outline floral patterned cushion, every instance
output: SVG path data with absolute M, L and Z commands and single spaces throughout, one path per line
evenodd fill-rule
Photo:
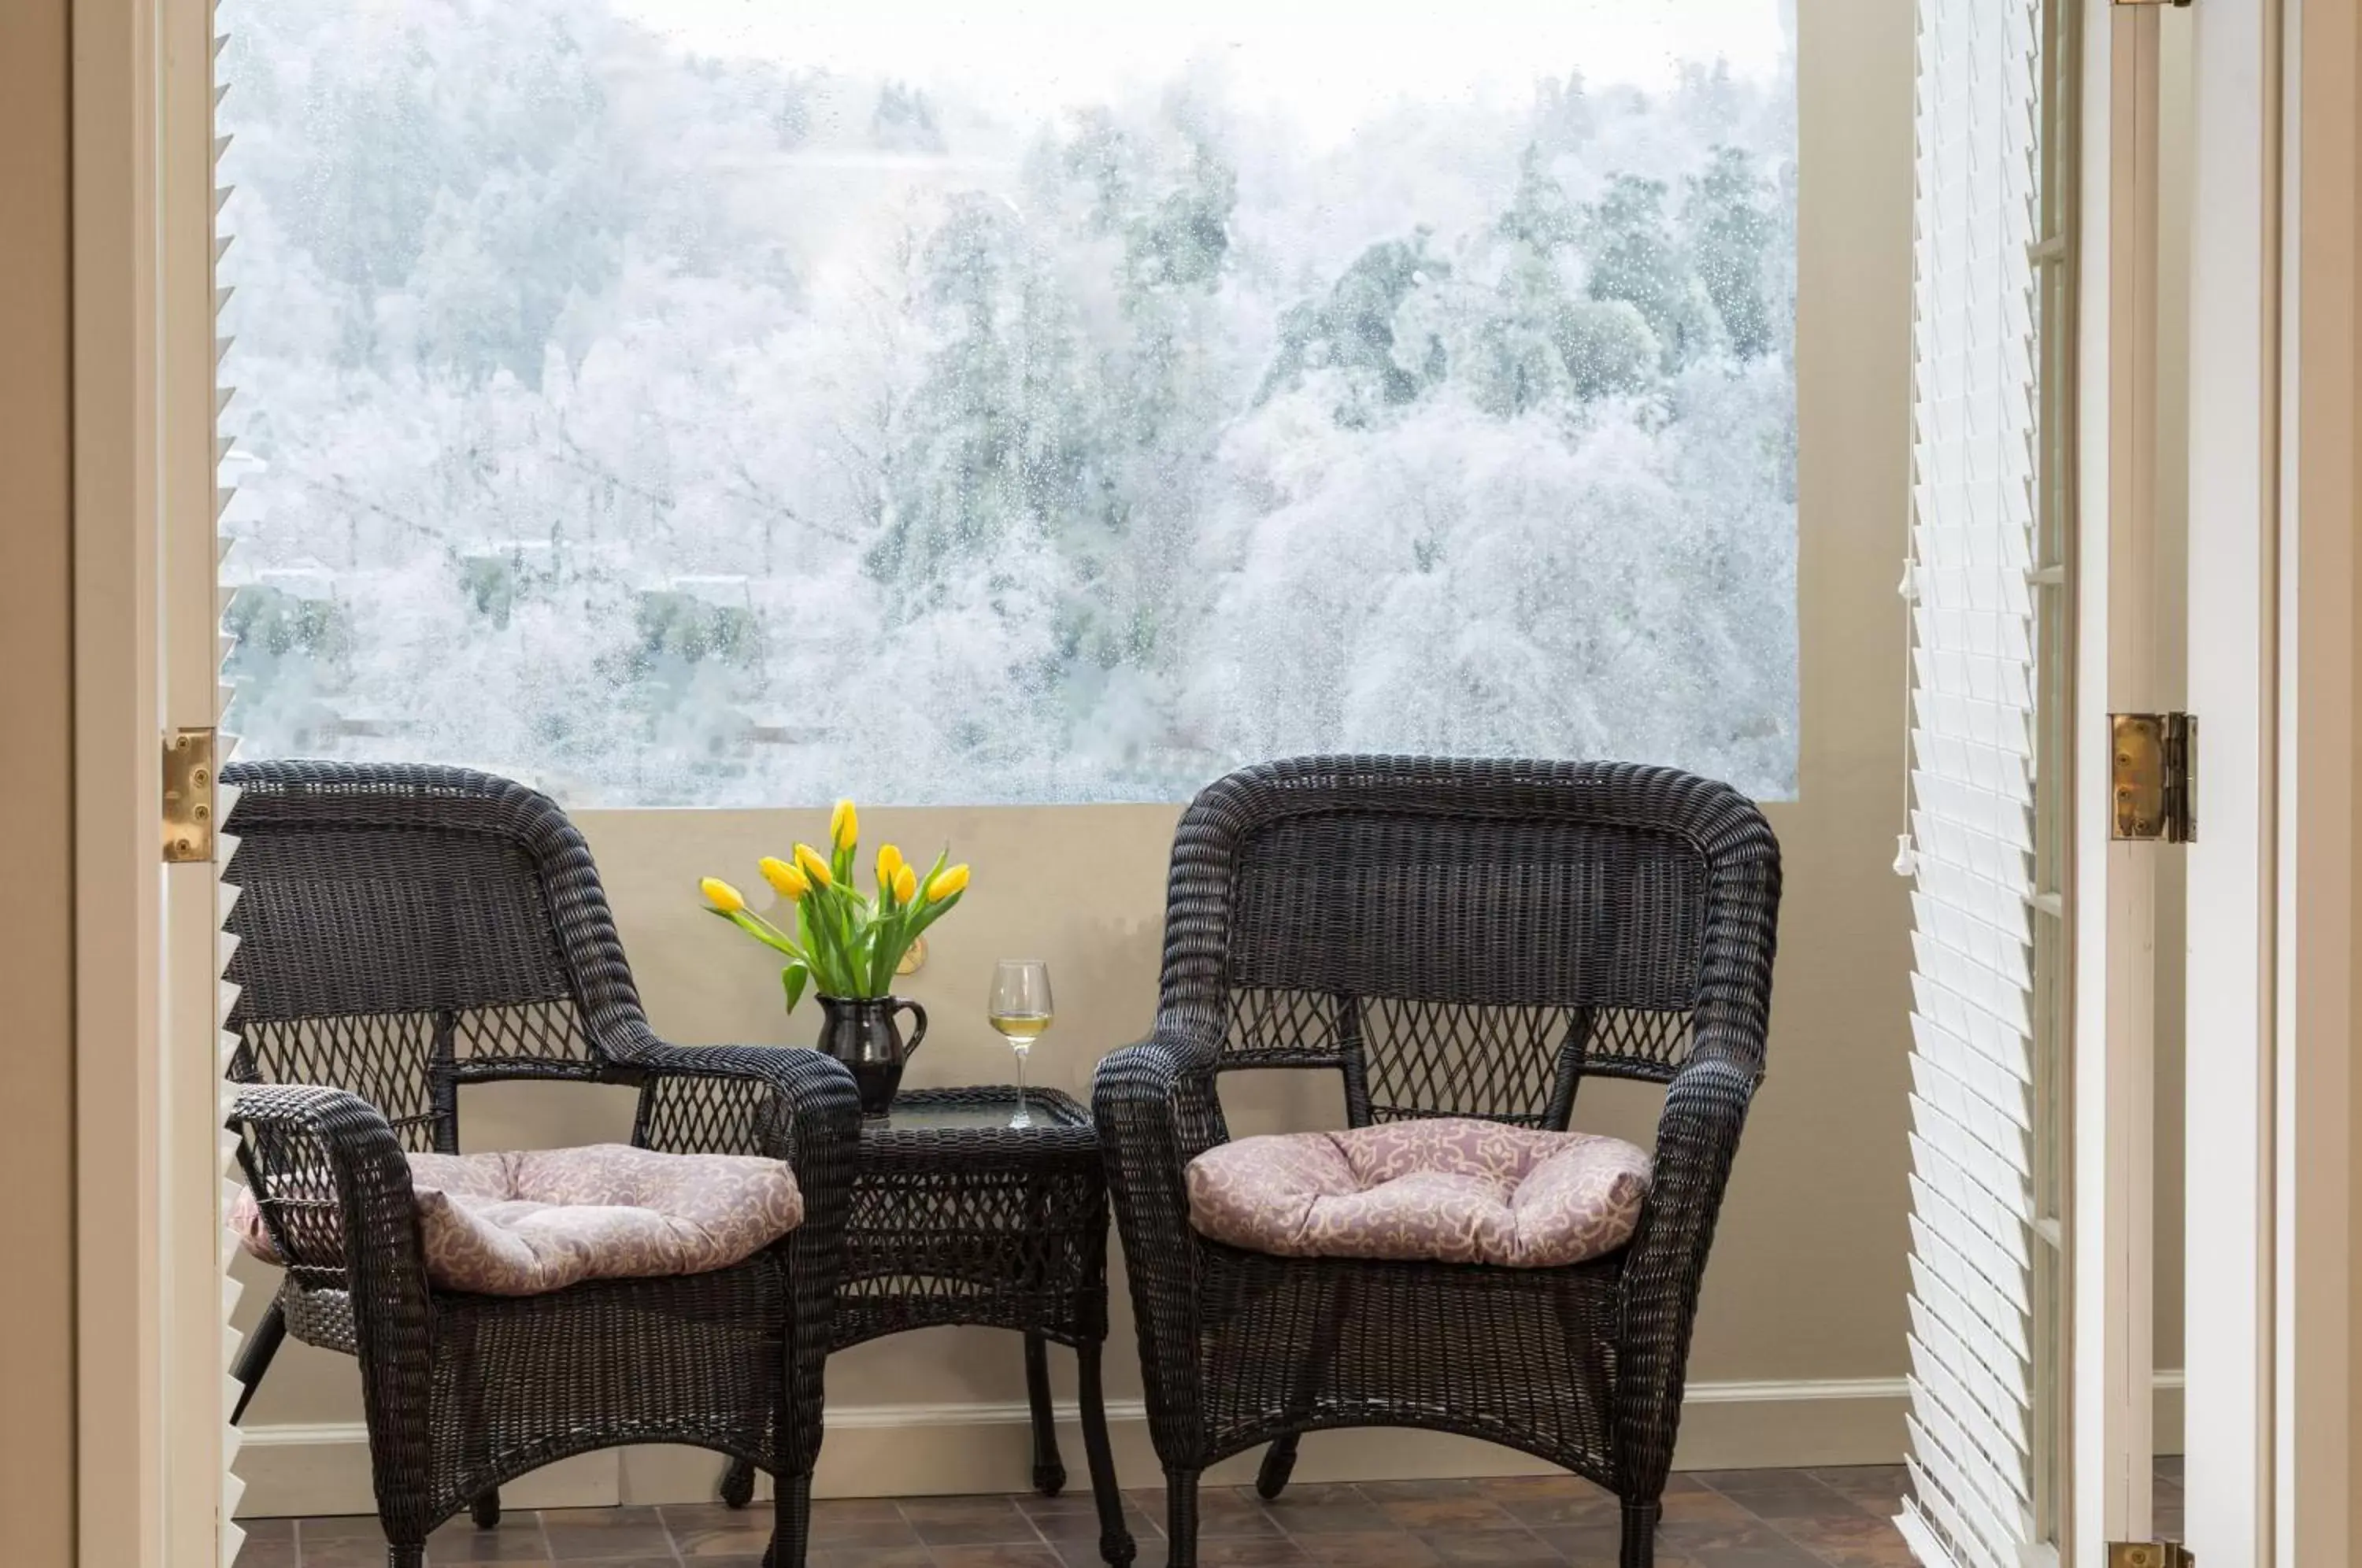
M 1185 1175 L 1192 1225 L 1200 1235 L 1235 1247 L 1275 1255 L 1345 1257 L 1549 1267 L 1595 1258 L 1627 1242 L 1636 1228 L 1651 1174 L 1649 1154 L 1628 1143 L 1601 1135 L 1539 1131 L 1468 1119 L 1408 1121 L 1346 1131 L 1247 1137 L 1210 1149 L 1191 1162 Z
M 780 1162 L 754 1156 L 663 1154 L 616 1143 L 557 1150 L 451 1155 L 414 1152 L 410 1160 L 427 1273 L 434 1286 L 454 1291 L 521 1297 L 553 1291 L 586 1279 L 697 1274 L 738 1263 L 795 1229 L 804 1216 L 804 1203 L 791 1169 Z M 241 1189 L 232 1209 L 231 1224 L 245 1250 L 266 1262 L 281 1263 L 252 1192 Z

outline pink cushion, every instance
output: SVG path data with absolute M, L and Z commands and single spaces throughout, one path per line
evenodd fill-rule
M 503 1296 L 527 1296 L 557 1290 L 585 1279 L 687 1275 L 728 1266 L 754 1254 L 801 1223 L 805 1208 L 791 1169 L 778 1161 L 753 1156 L 663 1154 L 616 1143 L 557 1150 L 452 1155 L 415 1153 L 409 1155 L 428 1278 L 443 1289 Z M 240 1190 L 230 1219 L 244 1250 L 267 1262 L 281 1263 L 251 1191 Z
M 1636 1228 L 1650 1175 L 1650 1156 L 1630 1143 L 1601 1135 L 1539 1131 L 1468 1119 L 1423 1119 L 1345 1131 L 1248 1137 L 1210 1149 L 1191 1162 L 1185 1174 L 1192 1225 L 1200 1235 L 1232 1246 L 1270 1254 L 1429 1261 L 1526 1267 L 1560 1266 L 1602 1255 L 1627 1242 Z

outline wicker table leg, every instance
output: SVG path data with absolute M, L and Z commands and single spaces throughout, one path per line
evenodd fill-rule
M 1101 1375 L 1101 1344 L 1087 1342 L 1077 1349 L 1079 1376 L 1078 1403 L 1087 1465 L 1101 1529 L 1100 1553 L 1103 1562 L 1121 1568 L 1137 1556 L 1137 1545 L 1124 1523 L 1123 1503 L 1117 1481 L 1105 1416 Z
M 1029 1332 L 1024 1335 L 1025 1375 L 1030 1405 L 1033 1444 L 1033 1484 L 1037 1492 L 1045 1496 L 1056 1496 L 1064 1488 L 1067 1476 L 1057 1447 L 1048 1380 L 1045 1341 L 1040 1334 Z

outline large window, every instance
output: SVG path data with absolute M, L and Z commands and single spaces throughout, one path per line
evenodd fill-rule
M 1787 0 L 1480 0 L 1444 8 L 1218 0 L 1173 6 L 986 0 L 226 0 L 230 361 L 234 676 L 246 755 L 438 758 L 509 770 L 580 803 L 1172 800 L 1243 759 L 1319 749 L 1516 754 L 1675 761 L 1769 796 L 1793 792 L 1796 732 L 1792 4 Z

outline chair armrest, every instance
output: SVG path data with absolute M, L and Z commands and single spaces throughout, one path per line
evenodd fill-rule
M 1671 1082 L 1660 1119 L 1650 1189 L 1624 1269 L 1617 1401 L 1621 1444 L 1634 1481 L 1645 1488 L 1661 1483 L 1669 1466 L 1682 1404 L 1686 1360 L 1701 1284 L 1725 1188 L 1759 1074 L 1749 1060 L 1704 1043 Z
M 661 1152 L 763 1154 L 796 1165 L 800 1180 L 804 1154 L 836 1154 L 848 1176 L 859 1138 L 860 1109 L 855 1079 L 842 1062 L 806 1048 L 742 1045 L 684 1047 L 668 1044 L 650 1035 L 615 1054 L 616 1065 L 641 1083 L 642 1092 L 633 1136 L 635 1144 Z
M 1214 1088 L 1215 1050 L 1162 1028 L 1156 1034 L 1102 1058 L 1094 1075 L 1093 1107 L 1131 1296 L 1152 1422 L 1157 1426 L 1200 1419 L 1197 1387 L 1198 1241 L 1190 1227 L 1184 1173 L 1191 1158 L 1228 1138 Z M 1175 1434 L 1175 1452 L 1191 1449 L 1192 1439 Z M 1158 1448 L 1164 1452 L 1167 1433 L 1158 1430 Z
M 348 1290 L 372 1442 L 414 1452 L 378 1455 L 378 1464 L 408 1463 L 423 1473 L 428 1462 L 425 1411 L 431 1377 L 432 1309 L 408 1159 L 395 1133 L 378 1109 L 345 1089 L 305 1085 L 248 1085 L 237 1091 L 226 1125 L 240 1137 L 238 1157 L 290 1272 L 304 1285 Z

